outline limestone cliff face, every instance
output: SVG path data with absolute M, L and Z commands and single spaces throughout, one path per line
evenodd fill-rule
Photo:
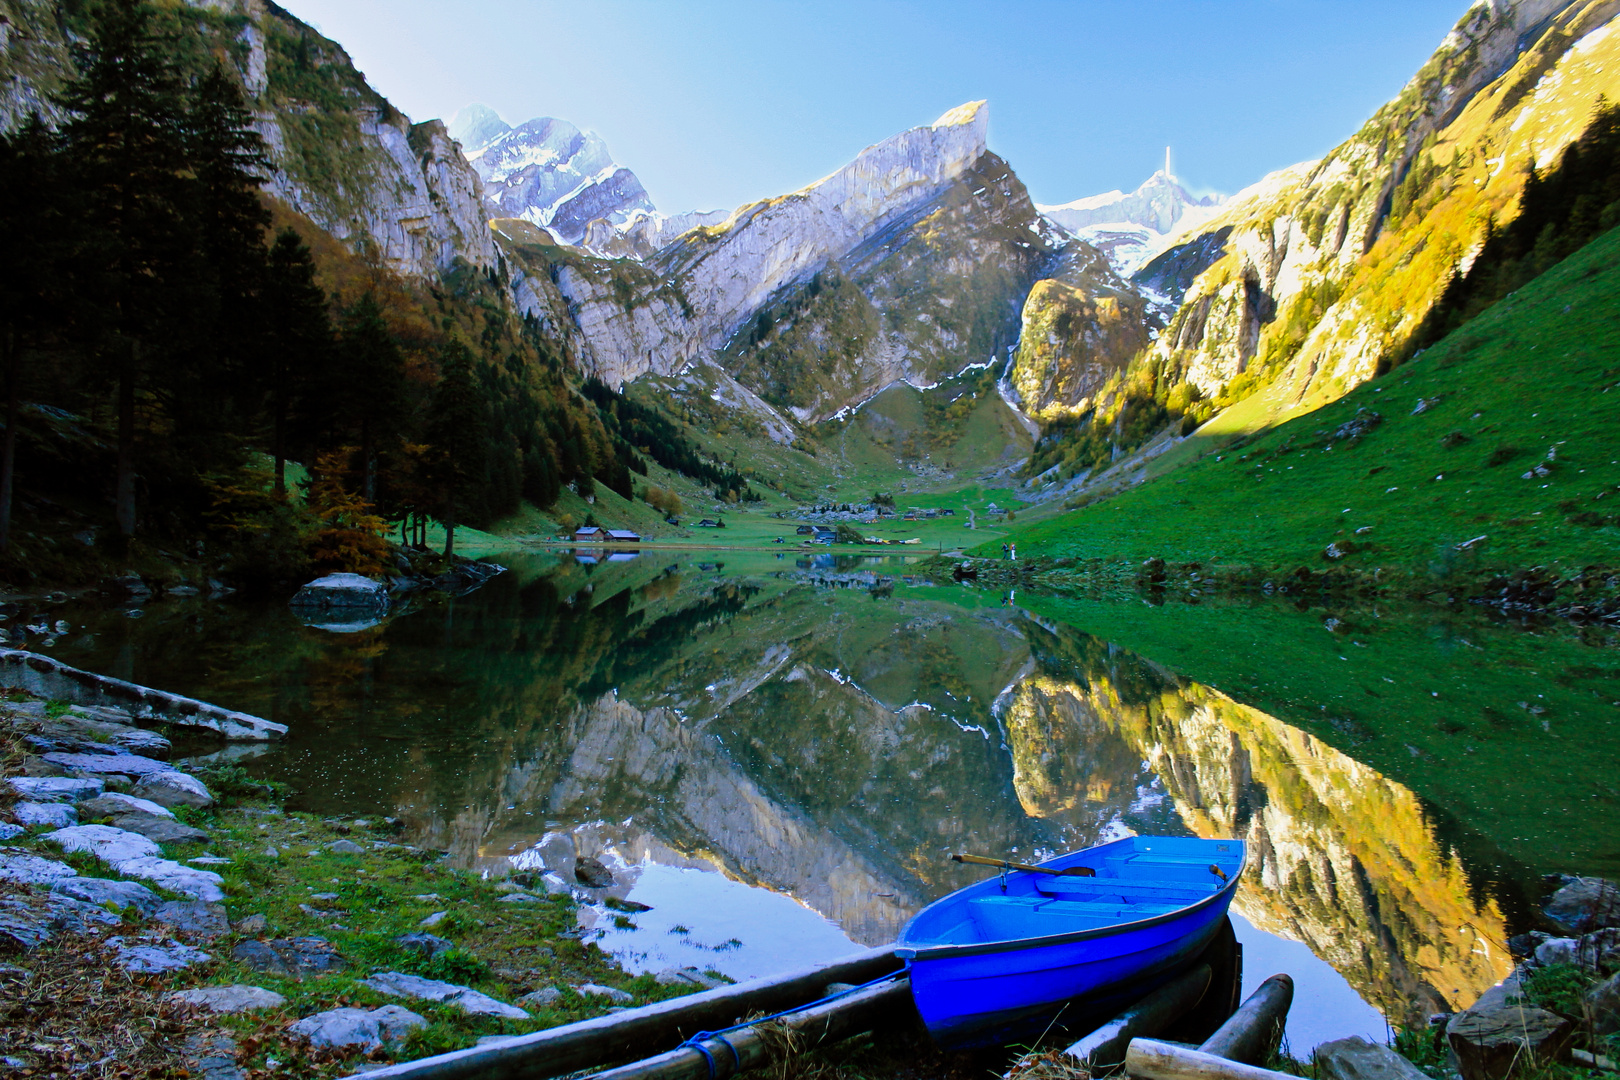
M 1141 293 L 1116 276 L 1102 252 L 1076 239 L 1065 245 L 1055 274 L 1036 283 L 1023 304 L 1018 348 L 1007 377 L 1028 415 L 1047 423 L 1086 414 L 1094 405 L 1097 393 L 1151 342 L 1150 333 L 1161 328 L 1160 315 Z
M 1527 159 L 1546 166 L 1579 132 L 1599 94 L 1620 91 L 1612 0 L 1494 0 L 1473 5 L 1417 75 L 1356 134 L 1320 160 L 1283 170 L 1241 193 L 1179 245 L 1148 264 L 1134 279 L 1180 306 L 1154 349 L 1154 360 L 1173 381 L 1187 381 L 1212 398 L 1247 371 L 1256 385 L 1279 387 L 1274 412 L 1285 413 L 1329 400 L 1373 374 L 1380 358 L 1414 329 L 1453 272 L 1478 246 L 1487 217 L 1513 214 Z
M 833 271 L 857 277 L 915 239 L 927 243 L 956 242 L 944 226 L 962 198 L 978 195 L 1028 204 L 1027 196 L 1002 163 L 985 153 L 987 113 L 982 101 L 953 110 L 932 125 L 905 132 L 868 149 L 841 170 L 799 192 L 742 206 L 719 224 L 690 229 L 643 264 L 649 279 L 625 263 L 568 259 L 548 268 L 580 331 L 584 367 L 615 385 L 647 372 L 670 376 L 695 360 L 723 352 L 763 307 L 809 285 L 818 273 Z M 887 341 L 866 360 L 871 372 L 853 380 L 862 386 L 877 385 L 898 373 L 921 370 L 913 355 Z M 970 276 L 978 251 L 970 240 L 943 254 L 948 273 Z M 1004 242 L 1037 258 L 1043 241 L 1028 227 L 1023 235 L 1003 237 Z M 805 406 L 804 416 L 848 404 L 841 394 L 835 405 L 822 400 Z M 952 343 L 972 338 L 949 326 L 939 339 Z M 740 379 L 763 395 L 763 380 Z M 1032 205 L 1025 214 L 1031 227 L 1035 219 Z
M 414 125 L 367 85 L 342 48 L 267 0 L 215 0 L 166 14 L 190 58 L 218 56 L 235 65 L 275 167 L 264 190 L 380 265 L 410 278 L 433 277 L 460 258 L 480 267 L 496 265 L 497 252 L 485 219 L 480 181 L 437 120 Z M 73 72 L 67 38 L 79 25 L 58 0 L 0 0 L 0 127 L 10 128 L 36 109 L 53 122 L 62 118 L 48 99 Z

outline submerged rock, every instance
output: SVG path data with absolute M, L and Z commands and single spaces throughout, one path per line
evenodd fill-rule
M 591 888 L 610 888 L 616 883 L 609 868 L 599 860 L 588 855 L 577 858 L 574 869 L 574 876 L 579 883 Z
M 1578 935 L 1601 929 L 1620 926 L 1620 887 L 1608 880 L 1592 877 L 1577 877 L 1564 884 L 1552 897 L 1543 910 L 1547 917 L 1569 934 Z
M 320 611 L 341 610 L 347 613 L 356 610 L 380 614 L 387 611 L 389 604 L 389 593 L 385 584 L 356 574 L 340 573 L 324 576 L 308 583 L 298 590 L 289 604 L 295 609 Z

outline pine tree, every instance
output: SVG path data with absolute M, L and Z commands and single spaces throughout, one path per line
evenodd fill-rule
M 101 297 L 101 314 L 93 348 L 116 385 L 117 436 L 115 514 L 119 533 L 126 538 L 135 532 L 136 402 L 150 377 L 187 340 L 187 314 L 194 309 L 201 280 L 197 267 L 194 223 L 189 213 L 187 114 L 181 78 L 171 59 L 177 50 L 153 30 L 149 6 L 139 0 L 114 0 L 97 7 L 87 43 L 79 52 L 79 76 L 67 83 L 59 102 L 72 114 L 63 132 L 83 198 L 78 211 L 93 233 L 82 247 L 83 271 L 90 294 Z
M 330 403 L 339 424 L 357 430 L 362 461 L 362 498 L 374 504 L 377 497 L 377 449 L 380 440 L 396 431 L 403 421 L 405 409 L 405 364 L 403 354 L 389 329 L 374 295 L 367 293 L 348 314 L 337 352 Z
M 291 228 L 280 231 L 268 255 L 262 299 L 263 349 L 260 376 L 268 399 L 271 427 L 271 451 L 274 462 L 276 494 L 285 494 L 285 463 L 294 433 L 314 411 L 310 400 L 324 371 L 328 369 L 333 349 L 333 334 L 326 307 L 326 296 L 315 280 L 315 264 L 309 249 Z
M 199 323 L 198 348 L 187 371 L 176 370 L 172 389 L 180 434 L 198 437 L 241 430 L 242 425 L 227 404 L 251 405 L 245 389 L 255 347 L 269 327 L 260 301 L 267 274 L 265 236 L 271 217 L 258 192 L 270 167 L 240 88 L 218 62 L 197 84 L 187 119 L 187 150 L 192 181 L 192 212 L 196 218 L 200 255 L 207 268 L 204 288 L 193 316 Z
M 455 528 L 480 496 L 488 453 L 487 424 L 483 399 L 474 376 L 470 351 L 459 338 L 452 338 L 445 348 L 442 361 L 442 373 L 431 400 L 426 437 L 431 448 L 428 463 L 430 481 L 438 514 L 446 529 L 445 557 L 453 556 Z
M 0 369 L 5 385 L 5 435 L 0 450 L 0 551 L 8 546 L 14 487 L 16 441 L 23 376 L 22 355 L 66 315 L 66 256 L 74 222 L 66 215 L 55 139 L 35 114 L 18 131 L 0 137 L 0 251 L 6 254 L 0 258 Z

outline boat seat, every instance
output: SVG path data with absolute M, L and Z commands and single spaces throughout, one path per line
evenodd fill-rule
M 1203 883 L 1220 880 L 1207 869 L 1213 863 L 1218 864 L 1218 860 L 1213 860 L 1206 856 L 1147 853 L 1135 853 L 1121 856 L 1111 856 L 1103 861 L 1111 876 L 1124 877 L 1128 880 L 1146 880 L 1141 876 L 1144 871 L 1150 871 L 1156 880 L 1186 883 L 1193 882 Z M 1229 875 L 1236 872 L 1238 865 L 1234 862 L 1221 868 Z
M 971 920 L 983 941 L 997 941 L 1094 929 L 1142 919 L 1176 910 L 1182 904 L 1123 904 L 1060 900 L 1036 896 L 991 896 L 975 898 L 967 903 Z
M 1181 899 L 1188 903 L 1216 892 L 1224 883 L 1206 871 L 1208 883 L 1180 880 L 1097 877 L 1050 877 L 1034 882 L 1037 891 L 1048 896 L 1074 896 L 1078 899 L 1088 895 L 1106 896 L 1115 895 L 1132 898 L 1146 898 L 1162 897 L 1166 900 Z

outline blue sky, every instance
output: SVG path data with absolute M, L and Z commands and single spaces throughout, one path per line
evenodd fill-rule
M 1165 145 L 1173 146 L 1175 172 L 1197 190 L 1235 191 L 1273 170 L 1323 153 L 1352 132 L 1415 72 L 1467 7 L 1466 0 L 869 0 L 459 0 L 281 0 L 284 6 L 345 46 L 372 84 L 414 119 L 444 118 L 474 100 L 493 106 L 510 124 L 541 115 L 561 117 L 602 134 L 617 161 L 636 172 L 661 210 L 726 208 L 800 187 L 838 168 L 864 147 L 971 100 L 989 99 L 991 148 L 1008 160 L 1039 202 L 1054 203 L 1137 184 L 1162 164 Z

